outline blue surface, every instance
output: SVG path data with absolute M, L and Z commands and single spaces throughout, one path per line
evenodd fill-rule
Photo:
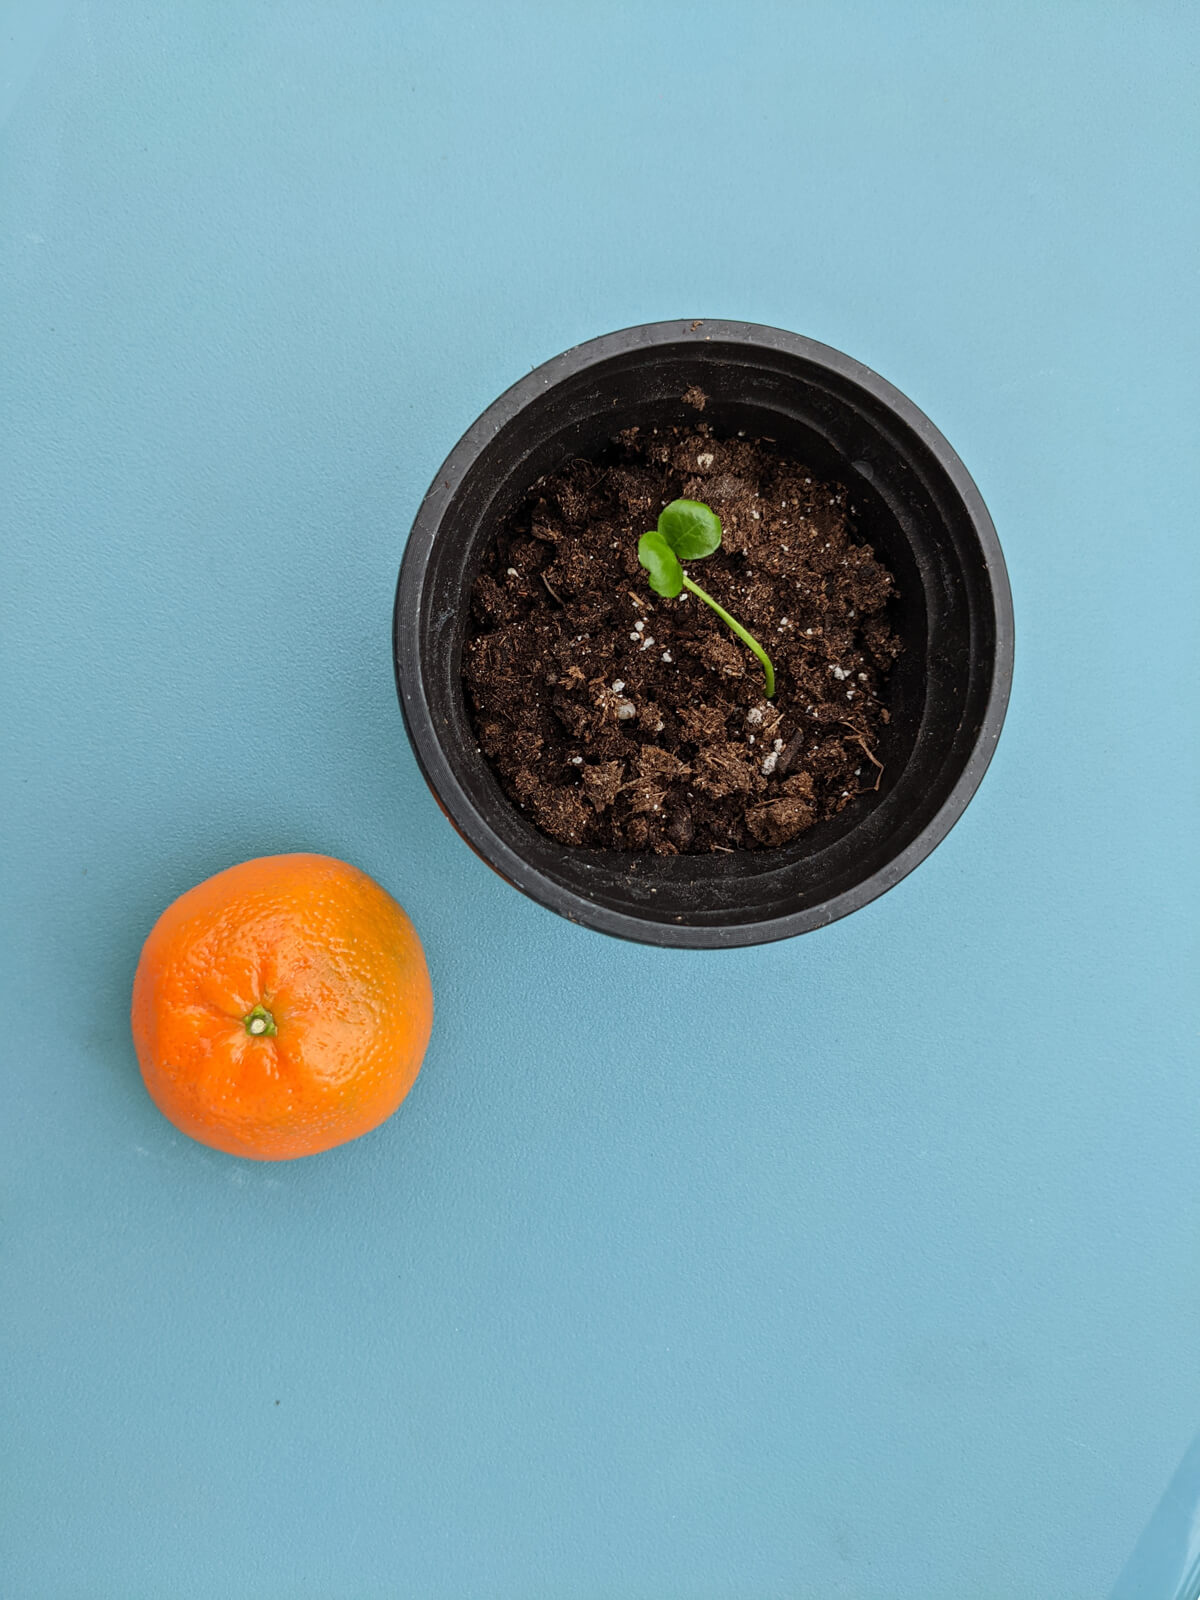
M 99 3 L 0 9 L 0 439 L 4 708 L 3 1492 L 0 1592 L 26 1600 L 382 1596 L 699 1600 L 1097 1600 L 1166 1600 L 1186 1567 L 1200 1412 L 1200 1105 L 1187 985 L 1195 964 L 1196 200 L 1185 169 L 1196 142 L 1197 10 L 1187 4 L 423 5 L 231 3 L 187 6 Z M 975 474 L 1005 542 L 1019 619 L 1016 691 L 996 762 L 965 819 L 927 865 L 878 903 L 820 934 L 762 950 L 691 956 L 625 946 L 562 923 L 495 880 L 442 821 L 407 751 L 390 675 L 388 617 L 406 527 L 440 458 L 482 407 L 527 367 L 598 331 L 678 315 L 745 317 L 813 334 L 875 367 L 927 409 Z M 291 848 L 344 855 L 398 894 L 425 937 L 439 1004 L 433 1045 L 413 1096 L 385 1128 L 328 1156 L 264 1168 L 177 1136 L 144 1095 L 127 1032 L 128 991 L 142 937 L 167 901 L 233 860 Z

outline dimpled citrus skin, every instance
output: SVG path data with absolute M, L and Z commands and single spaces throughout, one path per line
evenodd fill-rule
M 227 869 L 184 893 L 162 914 L 145 943 L 134 980 L 131 1018 L 136 1052 L 147 1089 L 162 1113 L 194 1139 L 237 1156 L 280 1161 L 329 1149 L 375 1128 L 398 1107 L 417 1075 L 432 1028 L 432 992 L 422 946 L 405 912 L 376 882 L 353 866 L 323 855 L 291 854 L 255 859 Z M 274 1025 L 275 1034 L 256 1036 L 247 1028 L 268 1026 L 250 1016 L 260 1006 Z

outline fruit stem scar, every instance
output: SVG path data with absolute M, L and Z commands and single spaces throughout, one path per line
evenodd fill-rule
M 277 1031 L 275 1020 L 271 1013 L 261 1005 L 257 1005 L 242 1019 L 247 1033 L 256 1037 L 268 1037 L 276 1035 Z

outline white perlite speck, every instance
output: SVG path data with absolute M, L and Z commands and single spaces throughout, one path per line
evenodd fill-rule
M 625 687 L 624 680 L 614 680 L 611 686 L 613 692 L 617 694 L 621 693 Z
M 705 452 L 697 455 L 697 465 L 702 469 L 707 469 L 712 466 L 715 458 L 713 453 L 709 452 Z
M 834 664 L 830 669 L 835 678 L 840 681 L 845 679 L 850 675 L 848 671 Z
M 775 771 L 779 758 L 777 753 L 773 751 L 765 755 L 761 764 L 761 771 L 764 776 L 769 776 Z
M 519 577 L 519 573 L 517 569 L 510 566 L 507 570 L 507 576 Z
M 582 756 L 576 755 L 571 758 L 571 763 L 575 765 L 583 765 L 583 760 Z
M 625 721 L 632 720 L 636 715 L 636 709 L 633 703 L 627 700 L 623 700 L 618 703 L 616 713 L 618 720 Z
M 749 724 L 756 726 L 762 723 L 763 717 L 762 709 L 758 707 L 753 707 L 746 713 L 746 719 Z
M 670 650 L 664 650 L 661 655 L 661 659 L 664 663 L 671 664 L 673 660 Z

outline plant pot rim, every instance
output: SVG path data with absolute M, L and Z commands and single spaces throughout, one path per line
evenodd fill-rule
M 942 433 L 912 401 L 876 372 L 831 346 L 776 327 L 729 320 L 685 319 L 630 326 L 575 345 L 527 373 L 495 399 L 466 431 L 441 465 L 417 512 L 403 556 L 393 612 L 393 665 L 406 729 L 420 769 L 436 801 L 465 842 L 502 878 L 537 902 L 572 921 L 618 937 L 667 947 L 726 948 L 776 941 L 825 926 L 868 904 L 907 876 L 949 833 L 976 791 L 991 760 L 1004 720 L 1011 688 L 1014 651 L 1013 606 L 1005 562 L 992 520 L 969 472 Z M 657 920 L 605 905 L 550 878 L 501 838 L 459 781 L 438 738 L 422 672 L 420 626 L 425 575 L 445 511 L 485 448 L 530 402 L 564 380 L 618 355 L 704 341 L 784 353 L 855 385 L 891 413 L 926 447 L 962 502 L 979 545 L 994 610 L 995 642 L 991 684 L 974 744 L 955 783 L 932 818 L 896 855 L 851 887 L 819 903 L 766 919 L 716 925 Z

